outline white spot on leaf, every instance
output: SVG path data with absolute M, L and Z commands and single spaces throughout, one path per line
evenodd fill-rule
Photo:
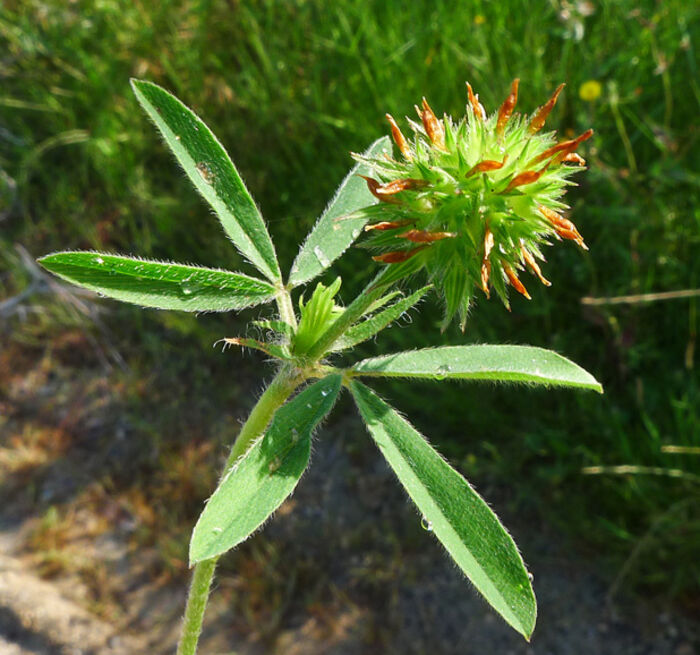
M 313 250 L 314 254 L 320 263 L 323 267 L 327 267 L 331 264 L 328 258 L 319 246 L 315 246 Z

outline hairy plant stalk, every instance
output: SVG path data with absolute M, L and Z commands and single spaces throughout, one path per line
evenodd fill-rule
M 285 366 L 280 370 L 254 406 L 233 445 L 222 474 L 222 478 L 227 473 L 241 455 L 245 453 L 253 441 L 263 433 L 273 416 L 305 378 L 304 374 L 289 366 Z M 209 593 L 219 557 L 215 557 L 196 564 L 193 571 L 192 581 L 190 585 L 177 655 L 195 655 L 201 630 Z
M 290 293 L 287 289 L 281 289 L 276 296 L 276 300 L 281 320 L 287 323 L 296 329 L 297 325 L 297 322 Z
M 204 561 L 195 565 L 189 591 L 183 625 L 177 655 L 194 655 L 196 650 L 213 577 L 218 557 L 210 560 Z
M 240 456 L 244 454 L 250 445 L 257 437 L 261 436 L 278 408 L 282 406 L 291 394 L 306 378 L 306 374 L 290 365 L 285 365 L 278 372 L 257 402 L 243 426 L 233 445 L 222 474 L 226 474 Z

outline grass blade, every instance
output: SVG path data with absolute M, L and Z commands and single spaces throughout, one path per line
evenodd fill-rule
M 332 200 L 317 222 L 299 251 L 290 272 L 289 283 L 293 286 L 298 286 L 316 277 L 329 267 L 358 237 L 368 218 L 360 213 L 355 217 L 350 217 L 354 212 L 379 202 L 368 191 L 366 183 L 359 175 L 368 175 L 372 172 L 366 164 L 361 163 L 353 167 L 341 184 Z M 390 153 L 391 145 L 388 137 L 382 137 L 373 143 L 363 156 L 368 157 L 377 157 L 384 150 Z
M 313 384 L 277 411 L 265 435 L 254 444 L 223 479 L 209 500 L 194 529 L 190 545 L 190 565 L 222 554 L 243 541 L 262 525 L 265 521 L 293 491 L 309 462 L 312 432 L 331 409 L 341 388 L 341 376 L 331 375 Z
M 529 640 L 534 629 L 537 611 L 536 602 L 527 571 L 514 542 L 491 509 L 462 476 L 449 465 L 408 422 L 367 387 L 354 380 L 350 385 L 356 403 L 372 437 L 421 513 L 425 522 L 473 584 L 498 613 L 517 631 Z
M 487 380 L 505 382 L 517 382 L 589 389 L 602 393 L 602 386 L 586 371 L 576 364 L 552 351 L 530 346 L 475 345 L 471 346 L 451 346 L 410 351 L 363 360 L 352 367 L 352 371 L 362 376 L 405 377 L 441 380 L 453 379 Z
M 226 151 L 203 121 L 175 97 L 157 85 L 146 81 L 132 80 L 132 87 L 138 100 L 160 131 L 165 141 L 194 185 L 216 212 L 226 233 L 240 252 L 270 280 L 274 282 L 282 279 L 273 244 L 261 215 Z
M 41 265 L 64 280 L 114 299 L 153 308 L 188 311 L 226 311 L 244 308 L 272 300 L 276 291 L 268 282 L 233 272 L 178 264 L 143 260 L 122 256 L 90 252 L 61 252 L 48 255 L 38 260 Z

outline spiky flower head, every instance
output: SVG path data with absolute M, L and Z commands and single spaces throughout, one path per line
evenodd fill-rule
M 381 201 L 372 211 L 372 222 L 364 228 L 371 234 L 365 245 L 381 252 L 373 258 L 389 267 L 383 281 L 398 280 L 423 269 L 445 300 L 445 326 L 458 314 L 464 329 L 468 309 L 477 287 L 489 298 L 492 287 L 508 308 L 508 285 L 529 299 L 529 295 L 518 273 L 527 269 L 549 287 L 537 261 L 545 261 L 540 247 L 554 239 L 569 239 L 587 249 L 577 229 L 563 214 L 568 208 L 562 200 L 572 175 L 586 163 L 576 152 L 578 145 L 592 135 L 592 129 L 573 139 L 557 142 L 555 132 L 540 132 L 564 85 L 560 85 L 548 101 L 528 117 L 513 112 L 517 101 L 519 79 L 512 82 L 510 93 L 497 112 L 488 116 L 467 82 L 468 103 L 465 117 L 458 123 L 448 116 L 438 119 L 424 97 L 421 107 L 415 107 L 421 123 L 407 119 L 415 136 L 407 140 L 391 114 L 387 116 L 400 157 L 397 161 L 388 156 L 365 161 L 360 155 L 355 158 L 370 164 L 377 177 L 365 177 L 370 192 Z

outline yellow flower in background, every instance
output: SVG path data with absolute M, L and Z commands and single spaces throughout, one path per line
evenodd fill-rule
M 474 25 L 479 26 L 485 23 L 486 22 L 486 18 L 485 16 L 481 14 L 477 14 L 473 19 Z
M 588 80 L 581 85 L 579 89 L 579 97 L 586 102 L 593 102 L 599 98 L 602 92 L 602 84 L 596 80 Z

